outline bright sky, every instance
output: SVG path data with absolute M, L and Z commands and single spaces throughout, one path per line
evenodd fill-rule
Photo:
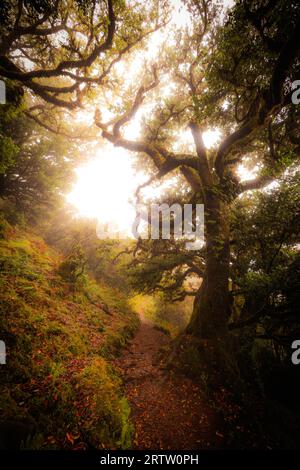
M 139 184 L 145 181 L 146 177 L 141 173 L 136 173 L 133 168 L 133 159 L 131 154 L 125 150 L 120 148 L 115 148 L 110 144 L 106 144 L 103 148 L 98 150 L 97 154 L 93 156 L 87 164 L 77 169 L 77 181 L 71 193 L 68 195 L 67 200 L 76 207 L 80 215 L 98 219 L 102 223 L 117 224 L 119 230 L 127 233 L 134 219 L 135 211 L 132 202 L 135 191 Z

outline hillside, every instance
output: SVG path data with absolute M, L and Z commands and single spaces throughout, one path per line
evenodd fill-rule
M 130 447 L 132 429 L 129 422 L 130 407 L 121 392 L 121 382 L 111 362 L 134 332 L 138 322 L 136 315 L 131 311 L 124 296 L 113 288 L 94 281 L 86 275 L 80 285 L 73 286 L 59 274 L 59 267 L 63 260 L 62 255 L 46 244 L 43 239 L 31 232 L 4 225 L 0 242 L 0 255 L 1 311 L 0 320 L 1 339 L 5 340 L 7 351 L 7 365 L 1 366 L 0 425 L 0 447 L 12 447 L 19 444 L 26 448 L 70 448 L 74 449 Z

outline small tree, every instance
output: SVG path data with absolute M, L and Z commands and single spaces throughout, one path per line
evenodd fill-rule
M 75 245 L 72 249 L 70 253 L 65 260 L 61 263 L 59 267 L 58 272 L 62 278 L 74 286 L 74 287 L 83 280 L 83 278 L 87 261 L 82 248 L 80 245 Z

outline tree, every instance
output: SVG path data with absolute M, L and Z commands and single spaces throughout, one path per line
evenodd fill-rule
M 255 339 L 269 340 L 273 343 L 274 351 L 279 350 L 290 360 L 290 347 L 293 340 L 298 338 L 300 329 L 298 308 L 299 296 L 299 251 L 297 247 L 299 243 L 300 225 L 299 200 L 300 196 L 299 187 L 299 169 L 293 168 L 282 177 L 277 186 L 262 193 L 252 194 L 238 201 L 234 208 L 232 218 L 232 256 L 233 262 L 231 274 L 235 287 L 233 292 L 237 309 L 235 320 L 231 323 L 230 328 L 240 331 L 246 330 Z
M 154 1 L 148 9 L 138 3 L 131 8 L 126 7 L 125 2 L 117 0 L 93 0 L 86 2 L 79 0 L 37 0 L 29 2 L 25 0 L 3 0 L 0 9 L 1 28 L 0 45 L 0 77 L 12 80 L 27 92 L 27 98 L 30 104 L 27 115 L 50 131 L 79 139 L 80 135 L 62 124 L 71 111 L 82 108 L 87 103 L 87 99 L 100 88 L 110 90 L 113 84 L 110 77 L 116 64 L 150 34 L 164 24 L 164 17 L 158 18 L 158 2 Z M 59 109 L 62 117 L 57 124 L 56 118 Z
M 19 116 L 21 112 L 22 102 L 22 93 L 20 89 L 13 86 L 11 82 L 8 82 L 7 87 L 6 93 L 7 97 L 7 104 L 1 106 L 0 111 L 0 137 L 1 155 L 0 168 L 0 172 L 2 175 L 5 171 L 11 164 L 14 160 L 18 149 L 13 139 L 13 135 L 10 135 L 9 128 L 10 123 Z
M 85 257 L 81 245 L 73 245 L 72 249 L 67 258 L 62 261 L 59 266 L 58 271 L 61 277 L 75 287 L 78 282 L 83 280 L 83 276 L 85 272 L 85 269 L 87 261 Z
M 152 69 L 152 78 L 139 87 L 131 104 L 127 102 L 127 108 L 124 114 L 104 124 L 100 111 L 95 112 L 95 123 L 102 131 L 102 136 L 114 144 L 132 151 L 145 154 L 150 160 L 157 173 L 149 179 L 161 178 L 175 170 L 180 171 L 190 186 L 191 198 L 196 203 L 205 202 L 205 266 L 202 283 L 195 297 L 194 308 L 188 331 L 200 338 L 227 338 L 231 304 L 229 289 L 230 273 L 230 212 L 237 197 L 246 191 L 260 188 L 274 180 L 297 158 L 299 151 L 299 139 L 297 135 L 298 112 L 291 102 L 291 83 L 299 73 L 300 32 L 299 3 L 267 2 L 254 4 L 248 1 L 238 1 L 224 25 L 216 25 L 216 8 L 212 2 L 192 0 L 185 3 L 190 15 L 189 29 L 173 33 L 172 40 L 159 61 Z M 144 126 L 144 136 L 139 140 L 131 140 L 124 137 L 122 130 L 135 115 L 150 91 L 158 87 L 160 74 L 164 82 L 172 83 L 171 91 L 165 99 L 158 99 L 151 119 L 147 119 Z M 256 179 L 242 182 L 236 177 L 237 166 L 247 158 L 259 166 L 260 172 Z M 216 149 L 206 150 L 203 139 L 203 130 L 218 126 L 222 127 L 223 137 Z M 194 139 L 193 152 L 181 146 L 181 151 L 174 152 L 176 137 L 187 125 Z M 203 269 L 201 259 L 198 271 Z
M 0 62 L 1 76 L 16 80 L 49 103 L 73 109 L 80 104 L 80 84 L 87 82 L 89 77 L 86 71 L 100 55 L 107 51 L 112 47 L 116 26 L 115 14 L 112 1 L 108 0 L 108 4 L 94 1 L 86 5 L 82 2 L 67 2 L 46 0 L 30 2 L 24 1 L 14 2 L 6 1 L 2 3 L 1 14 L 3 26 L 0 51 L 1 57 Z M 67 80 L 73 84 L 55 85 L 45 84 L 40 80 L 52 78 Z M 54 34 L 64 33 L 66 41 L 62 38 L 61 47 L 57 53 Z M 75 94 L 76 99 L 61 99 L 62 95 L 69 97 Z M 104 40 L 99 44 L 97 37 L 104 33 Z M 75 72 L 81 70 L 85 70 L 81 78 Z M 76 33 L 84 36 L 84 41 L 76 37 Z M 29 61 L 31 70 L 26 70 Z M 103 21 L 104 14 L 108 19 Z
M 66 190 L 72 181 L 74 165 L 79 161 L 78 147 L 67 141 L 65 137 L 57 136 L 55 140 L 52 134 L 27 117 L 26 113 L 24 113 L 25 105 L 23 96 L 19 97 L 17 101 L 12 101 L 12 96 L 17 96 L 14 85 L 9 81 L 7 104 L 1 106 L 0 112 L 1 116 L 1 125 L 0 144 L 1 148 L 0 187 L 0 196 L 3 201 L 2 207 L 8 213 L 17 211 L 19 215 L 23 215 L 32 222 L 36 222 L 38 218 L 45 215 L 45 211 L 51 210 L 62 202 L 62 192 Z

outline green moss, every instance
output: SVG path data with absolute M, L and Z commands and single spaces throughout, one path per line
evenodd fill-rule
M 89 366 L 88 366 L 76 377 L 80 384 L 79 391 L 90 396 L 91 404 L 90 411 L 83 424 L 83 430 L 92 446 L 98 448 L 110 448 L 116 445 L 122 448 L 129 448 L 131 443 L 131 437 L 133 429 L 129 421 L 130 409 L 127 402 L 121 393 L 120 386 L 120 381 L 113 370 L 103 358 L 95 357 Z
M 8 226 L 4 223 L 3 236 L 0 240 L 0 284 L 1 288 L 0 305 L 0 322 L 1 336 L 6 342 L 8 354 L 7 363 L 1 374 L 0 412 L 3 419 L 26 419 L 33 423 L 36 431 L 22 443 L 22 448 L 72 448 L 71 441 L 65 437 L 70 434 L 88 445 L 95 447 L 128 448 L 130 444 L 132 430 L 129 405 L 122 395 L 120 381 L 108 361 L 119 353 L 137 327 L 137 317 L 132 311 L 124 295 L 107 285 L 99 285 L 87 276 L 84 284 L 73 289 L 56 271 L 62 260 L 60 255 L 48 247 L 42 239 L 33 234 L 15 228 L 7 239 Z

